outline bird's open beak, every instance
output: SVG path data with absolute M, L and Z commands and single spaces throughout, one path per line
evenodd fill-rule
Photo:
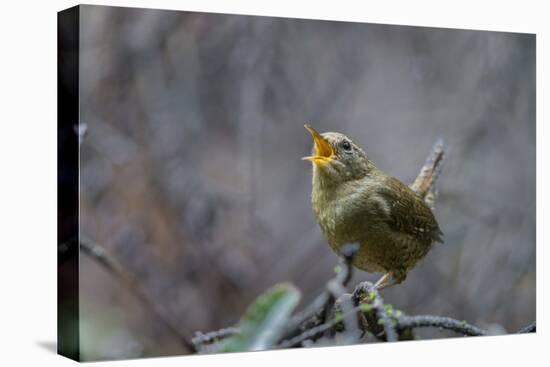
M 334 150 L 324 137 L 320 134 L 312 127 L 306 124 L 304 126 L 309 132 L 312 136 L 314 141 L 314 155 L 301 158 L 304 160 L 308 160 L 318 165 L 328 163 L 334 154 Z

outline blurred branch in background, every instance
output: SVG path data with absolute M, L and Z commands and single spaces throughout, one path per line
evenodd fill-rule
M 177 338 L 188 353 L 193 352 L 194 348 L 193 344 L 187 340 L 185 333 L 178 329 L 175 325 L 174 317 L 169 314 L 159 303 L 152 300 L 147 293 L 140 282 L 133 273 L 125 269 L 108 251 L 105 247 L 85 237 L 80 239 L 80 248 L 82 252 L 100 264 L 118 280 L 122 282 L 143 304 L 148 310 L 152 312 L 163 325 Z

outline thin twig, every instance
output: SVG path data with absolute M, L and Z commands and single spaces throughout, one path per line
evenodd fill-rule
M 419 315 L 415 316 L 401 316 L 396 319 L 396 329 L 400 330 L 424 327 L 434 327 L 444 329 L 451 330 L 464 335 L 473 336 L 478 336 L 487 335 L 486 331 L 476 326 L 469 324 L 465 321 L 461 321 L 447 317 L 428 315 Z
M 337 299 L 345 293 L 345 289 L 352 277 L 353 273 L 353 268 L 351 264 L 355 255 L 359 248 L 358 244 L 349 244 L 342 247 L 341 250 L 340 265 L 339 270 L 335 278 L 326 283 L 326 291 L 328 295 L 327 300 L 322 310 L 322 323 L 326 320 L 331 312 Z
M 307 340 L 315 340 L 321 337 L 324 333 L 332 328 L 337 325 L 341 321 L 335 318 L 329 319 L 329 321 L 306 330 L 300 334 L 292 338 L 287 340 L 283 340 L 279 345 L 280 348 L 289 348 L 299 346 L 301 345 L 301 343 Z M 356 314 L 361 308 L 357 306 L 342 314 L 342 318 L 348 317 L 351 315 L 355 316 Z
M 324 292 L 317 296 L 311 304 L 291 318 L 281 339 L 282 340 L 290 339 L 300 334 L 305 330 L 315 327 L 325 322 L 330 309 L 333 305 L 336 299 L 331 293 L 331 291 L 326 288 Z M 358 244 L 350 244 L 342 247 L 342 256 L 340 259 L 340 266 L 339 271 L 333 280 L 342 285 L 345 289 L 352 277 L 353 269 L 351 265 L 352 260 L 358 249 Z
M 354 307 L 351 295 L 345 293 L 347 285 L 351 279 L 353 274 L 353 270 L 352 261 L 359 248 L 358 244 L 344 245 L 341 250 L 342 256 L 340 261 L 341 265 L 340 270 L 337 277 L 327 283 L 327 289 L 331 295 L 330 299 L 335 301 L 330 305 L 332 312 L 327 304 L 326 314 L 340 312 L 344 326 L 344 334 L 340 341 L 343 344 L 351 344 L 358 341 L 360 334 L 357 316 L 351 312 Z
M 354 312 L 354 306 L 351 294 L 345 293 L 345 289 L 340 285 L 333 285 L 330 286 L 333 289 L 334 295 L 338 297 L 335 303 L 332 314 L 335 319 L 341 319 L 344 329 L 337 339 L 337 344 L 344 344 L 346 345 L 356 343 L 362 334 L 360 328 L 357 312 Z
M 209 344 L 217 342 L 225 338 L 239 333 L 239 327 L 230 327 L 222 329 L 216 331 L 205 333 L 199 332 L 201 331 L 196 332 L 194 336 L 191 341 L 197 350 L 202 349 L 205 344 Z
M 151 299 L 139 281 L 132 273 L 128 271 L 109 253 L 105 247 L 87 238 L 80 238 L 80 249 L 92 259 L 96 261 L 112 274 L 123 282 L 128 288 L 157 318 L 165 327 L 168 330 L 179 340 L 181 345 L 189 352 L 196 352 L 195 347 L 180 331 L 176 326 L 174 318 L 162 307 Z
M 279 345 L 280 348 L 290 348 L 300 346 L 302 342 L 313 339 L 313 340 L 317 339 L 323 335 L 327 331 L 337 324 L 337 320 L 333 320 L 306 330 L 302 333 L 297 335 L 292 338 L 287 340 L 283 340 Z
M 286 329 L 288 330 L 283 334 L 282 339 L 288 339 L 300 334 L 303 330 L 302 326 L 303 326 L 309 321 L 311 321 L 313 327 L 320 323 L 311 320 L 316 317 L 317 313 L 322 310 L 328 299 L 329 295 L 325 292 L 324 292 L 317 296 L 313 302 L 302 311 L 297 313 L 296 315 L 291 318 Z

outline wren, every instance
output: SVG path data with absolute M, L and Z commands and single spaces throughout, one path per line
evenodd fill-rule
M 429 251 L 435 242 L 442 242 L 442 232 L 431 209 L 421 196 L 399 180 L 390 176 L 377 168 L 362 149 L 349 138 L 341 133 L 333 132 L 319 133 L 309 125 L 304 125 L 314 139 L 313 155 L 302 158 L 312 162 L 313 169 L 311 201 L 314 214 L 330 247 L 339 255 L 342 246 L 349 243 L 359 243 L 359 251 L 355 254 L 352 264 L 359 269 L 369 272 L 381 272 L 385 274 L 374 284 L 379 289 L 403 282 L 409 272 Z

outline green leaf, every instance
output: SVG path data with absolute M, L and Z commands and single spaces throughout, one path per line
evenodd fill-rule
M 220 352 L 230 352 L 253 351 L 269 349 L 274 346 L 280 337 L 292 313 L 296 307 L 300 299 L 300 291 L 292 285 L 287 283 L 283 283 L 274 286 L 266 292 L 259 296 L 254 303 L 250 305 L 239 323 L 239 333 L 228 338 L 221 342 L 219 349 Z

